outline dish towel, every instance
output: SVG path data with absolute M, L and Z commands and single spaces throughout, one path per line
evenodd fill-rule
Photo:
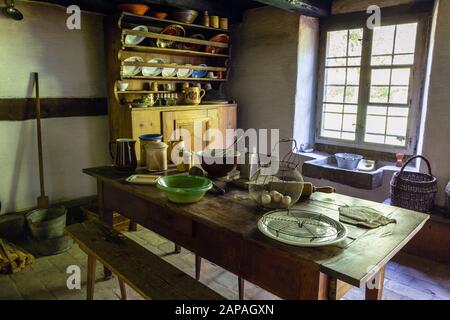
M 386 217 L 379 211 L 369 207 L 355 206 L 345 206 L 339 208 L 340 216 L 339 220 L 342 222 L 354 225 L 368 228 L 373 229 L 393 223 L 397 223 L 395 219 L 391 219 Z

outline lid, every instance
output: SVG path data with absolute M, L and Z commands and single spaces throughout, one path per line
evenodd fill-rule
M 159 134 L 144 134 L 146 135 L 142 135 L 138 138 L 142 141 L 161 141 L 163 136 Z

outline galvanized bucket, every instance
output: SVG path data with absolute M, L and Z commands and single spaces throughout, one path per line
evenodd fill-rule
M 45 240 L 58 238 L 64 236 L 64 229 L 66 225 L 66 220 L 67 212 L 66 208 L 62 207 L 56 207 L 58 208 L 42 209 L 38 209 L 34 210 L 27 214 L 26 219 L 32 235 L 36 239 L 41 240 Z

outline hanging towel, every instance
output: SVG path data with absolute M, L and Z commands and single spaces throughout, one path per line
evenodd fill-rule
M 393 223 L 396 223 L 396 220 L 386 217 L 379 211 L 369 207 L 355 206 L 345 206 L 339 208 L 340 215 L 339 219 L 341 222 L 373 229 Z

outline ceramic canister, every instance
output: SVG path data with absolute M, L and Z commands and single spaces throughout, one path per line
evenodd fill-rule
M 140 143 L 140 162 L 141 166 L 145 166 L 146 164 L 146 151 L 145 147 L 147 143 L 152 142 L 161 142 L 162 140 L 162 135 L 158 134 L 144 134 L 146 135 L 142 135 L 139 137 Z
M 168 169 L 167 152 L 168 145 L 163 142 L 159 141 L 149 141 L 145 144 L 146 156 L 146 164 L 147 170 L 152 171 L 164 171 Z

